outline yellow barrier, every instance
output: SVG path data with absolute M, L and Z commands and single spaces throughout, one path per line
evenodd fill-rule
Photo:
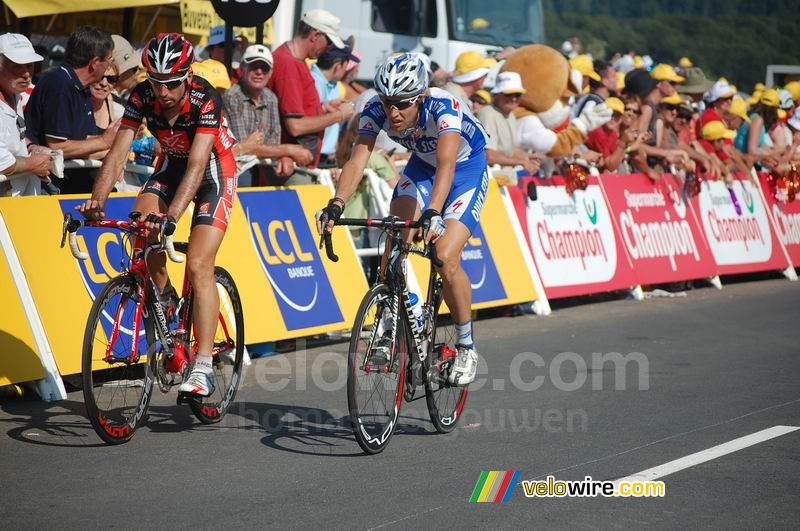
M 21 382 L 43 379 L 45 375 L 27 319 L 26 315 L 13 280 L 7 260 L 4 255 L 0 262 L 0 293 L 2 294 L 3 306 L 2 330 L 0 330 L 0 359 L 4 360 L 0 365 L 0 386 Z
M 266 190 L 246 189 L 237 192 L 230 224 L 216 261 L 232 274 L 242 297 L 248 344 L 307 336 L 350 327 L 367 285 L 347 231 L 334 231 L 334 244 L 341 261 L 332 263 L 319 252 L 312 214 L 332 196 L 327 186 L 318 185 Z M 94 298 L 109 279 L 118 274 L 125 262 L 127 241 L 116 230 L 80 229 L 78 236 L 79 245 L 90 257 L 85 261 L 76 261 L 66 249 L 58 249 L 59 228 L 64 212 L 72 212 L 82 198 L 76 197 L 29 197 L 0 199 L 0 210 L 32 297 L 48 344 L 61 375 L 80 373 L 84 324 Z M 473 286 L 473 308 L 477 309 L 535 300 L 537 295 L 496 183 L 490 181 L 480 224 L 462 255 L 462 262 Z M 0 342 L 4 354 L 0 363 L 0 385 L 43 378 L 40 357 L 6 261 L 0 266 L 0 290 L 6 303 Z M 133 206 L 134 194 L 117 194 L 110 199 L 105 210 L 109 218 L 125 219 Z M 428 261 L 412 260 L 412 266 L 425 291 L 428 275 Z M 184 265 L 169 263 L 170 278 L 177 289 L 182 285 Z M 180 220 L 176 241 L 185 241 L 189 232 L 191 212 Z
M 341 260 L 335 264 L 322 259 L 316 245 L 313 213 L 332 197 L 328 187 L 319 185 L 275 190 L 243 190 L 234 203 L 231 222 L 216 261 L 231 273 L 241 294 L 246 326 L 245 337 L 247 344 L 306 336 L 350 327 L 367 284 L 347 232 L 338 230 L 333 240 Z M 28 197 L 0 199 L 0 208 L 60 374 L 75 374 L 81 372 L 81 352 L 85 322 L 93 300 L 108 280 L 119 272 L 125 256 L 125 241 L 117 231 L 86 228 L 78 231 L 79 246 L 90 255 L 87 261 L 76 261 L 66 249 L 58 249 L 58 239 L 63 213 L 73 209 L 83 198 L 73 197 Z M 41 363 L 37 358 L 30 330 L 4 260 L 0 272 L 0 289 L 6 302 L 0 344 L 4 348 L 0 364 L 0 385 L 42 378 Z M 125 219 L 132 209 L 135 194 L 115 194 L 106 205 L 107 218 Z M 171 280 L 178 290 L 182 284 L 184 265 L 168 263 Z M 192 214 L 187 212 L 179 224 L 175 241 L 186 241 Z
M 462 265 L 469 277 L 473 290 L 473 310 L 514 304 L 536 300 L 538 296 L 510 220 L 508 212 L 505 207 L 496 181 L 490 178 L 486 198 L 479 223 L 462 254 Z M 420 257 L 411 257 L 411 263 L 423 294 L 427 291 L 430 263 Z

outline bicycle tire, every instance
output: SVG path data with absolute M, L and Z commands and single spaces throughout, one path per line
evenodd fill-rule
M 362 362 L 379 332 L 378 323 L 384 307 L 381 303 L 389 300 L 394 294 L 388 285 L 381 283 L 372 287 L 363 298 L 356 315 L 350 342 L 348 356 L 348 408 L 352 431 L 361 449 L 368 454 L 376 454 L 382 452 L 388 444 L 396 428 L 403 399 L 403 392 L 408 356 L 408 345 L 407 324 L 401 310 L 397 317 L 398 327 L 390 351 L 395 353 L 391 364 L 384 364 L 385 370 L 370 370 L 371 358 Z M 359 394 L 363 386 L 369 389 L 369 374 L 387 374 L 384 386 L 388 400 L 383 401 L 385 423 L 377 425 L 378 410 L 377 405 L 371 413 L 365 400 L 361 400 Z M 372 385 L 373 391 L 367 396 L 371 398 L 379 387 Z M 368 376 L 360 380 L 358 376 L 359 372 L 363 372 Z M 362 353 L 360 349 L 362 345 L 366 347 Z M 375 308 L 375 314 L 370 313 Z
M 154 383 L 154 357 L 150 350 L 155 348 L 155 331 L 150 312 L 143 312 L 141 321 L 145 334 L 146 352 L 139 354 L 147 356 L 145 362 L 132 364 L 124 361 L 108 362 L 103 359 L 105 352 L 103 345 L 108 345 L 106 329 L 101 330 L 103 339 L 97 338 L 98 324 L 102 327 L 104 318 L 113 331 L 115 320 L 125 330 L 132 330 L 123 326 L 134 319 L 137 303 L 131 296 L 137 293 L 137 281 L 131 274 L 124 274 L 113 278 L 104 286 L 94 301 L 86 325 L 82 350 L 82 378 L 84 401 L 88 417 L 95 431 L 105 443 L 113 445 L 126 443 L 145 419 Z M 132 335 L 123 331 L 113 343 L 121 348 L 113 352 L 114 356 L 123 359 L 129 357 L 133 343 L 126 349 L 126 336 Z M 112 409 L 112 403 L 118 394 L 122 396 L 122 407 Z M 109 303 L 114 307 L 114 318 L 104 311 Z M 108 408 L 104 405 L 108 393 Z M 127 399 L 130 394 L 130 405 Z
M 215 270 L 216 285 L 221 286 L 228 298 L 226 302 L 223 298 L 223 293 L 220 293 L 220 320 L 225 320 L 228 332 L 225 339 L 216 337 L 220 332 L 221 325 L 218 325 L 214 340 L 215 347 L 213 351 L 215 380 L 217 384 L 214 394 L 200 402 L 196 401 L 189 402 L 191 410 L 200 421 L 205 424 L 214 424 L 221 421 L 234 399 L 240 383 L 245 344 L 244 339 L 244 320 L 241 299 L 235 283 L 232 277 L 224 268 L 217 266 Z M 189 343 L 189 347 L 193 347 L 193 328 L 190 324 L 188 328 L 191 332 Z M 222 345 L 223 341 L 234 340 L 233 348 L 228 344 Z M 230 324 L 235 326 L 234 333 L 230 334 Z M 230 352 L 234 356 L 226 356 Z
M 448 325 L 452 330 L 439 330 L 446 327 L 440 325 L 440 309 L 443 298 L 441 284 L 438 284 L 436 291 L 431 338 L 429 344 L 423 373 L 426 401 L 431 421 L 438 433 L 451 433 L 456 426 L 461 416 L 468 394 L 468 386 L 454 386 L 442 378 L 440 371 L 434 365 L 441 360 L 443 346 L 446 345 L 454 350 L 456 334 L 454 325 Z

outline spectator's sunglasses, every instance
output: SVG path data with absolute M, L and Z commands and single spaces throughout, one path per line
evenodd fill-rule
M 117 75 L 105 75 L 104 78 L 108 83 L 112 84 L 116 84 L 119 80 L 119 76 Z
M 670 104 L 664 104 L 664 109 L 669 111 L 673 111 L 677 112 L 679 108 L 679 106 L 678 105 Z
M 188 71 L 181 76 L 177 78 L 173 78 L 165 80 L 160 80 L 153 77 L 148 73 L 147 78 L 153 85 L 160 85 L 165 87 L 169 90 L 172 90 L 178 87 L 187 79 L 188 75 Z
M 629 107 L 625 107 L 624 111 L 626 112 L 624 113 L 631 113 L 637 115 L 641 115 L 641 111 L 640 109 L 636 109 Z
M 388 109 L 394 108 L 394 109 L 402 111 L 410 107 L 415 104 L 419 100 L 420 94 L 411 98 L 402 100 L 390 100 L 381 96 L 380 100 L 383 106 Z

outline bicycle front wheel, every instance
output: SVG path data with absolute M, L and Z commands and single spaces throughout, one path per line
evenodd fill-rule
M 400 315 L 396 316 L 397 328 L 394 334 L 384 324 L 389 320 L 384 318 L 385 311 L 391 312 L 392 299 L 396 296 L 386 284 L 377 284 L 369 290 L 362 301 L 357 314 L 350 341 L 348 363 L 348 403 L 351 426 L 355 437 L 362 450 L 369 454 L 375 454 L 384 450 L 395 430 L 400 412 L 408 352 L 408 340 L 404 318 Z
M 426 359 L 425 384 L 426 400 L 430 418 L 434 426 L 439 433 L 449 433 L 454 429 L 462 413 L 468 394 L 468 386 L 452 386 L 445 377 L 455 359 L 458 334 L 451 318 L 440 314 L 442 299 L 442 292 L 441 279 L 437 279 L 432 334 Z
M 125 274 L 111 279 L 104 287 L 94 301 L 85 330 L 82 355 L 82 378 L 84 399 L 88 417 L 96 433 L 108 444 L 120 444 L 128 441 L 144 419 L 151 396 L 154 380 L 153 361 L 155 357 L 147 348 L 155 349 L 155 333 L 152 320 L 142 308 L 144 303 L 139 297 L 135 277 Z
M 244 351 L 244 326 L 242 305 L 238 290 L 231 275 L 223 268 L 215 267 L 216 283 L 220 301 L 220 311 L 214 338 L 212 354 L 216 387 L 214 393 L 201 401 L 192 401 L 188 403 L 196 417 L 205 424 L 218 423 L 224 416 L 234 398 L 240 383 Z M 196 350 L 196 342 L 193 327 L 188 327 L 191 331 L 189 346 Z

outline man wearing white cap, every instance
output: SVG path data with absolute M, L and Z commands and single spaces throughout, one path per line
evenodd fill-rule
M 21 34 L 7 33 L 0 37 L 0 107 L 0 196 L 41 195 L 41 181 L 37 176 L 47 177 L 52 163 L 50 153 L 37 153 L 29 154 L 24 138 L 24 120 L 17 113 L 17 96 L 26 90 L 31 81 L 34 63 L 42 61 L 43 57 L 36 53 L 28 39 Z
M 456 68 L 450 81 L 443 86 L 443 89 L 460 99 L 464 103 L 469 104 L 470 98 L 474 95 L 476 91 L 481 89 L 490 70 L 496 63 L 495 59 L 482 56 L 480 52 L 474 51 L 468 51 L 460 54 L 456 60 Z
M 246 155 L 254 155 L 260 158 L 269 158 L 277 161 L 276 174 L 281 177 L 288 177 L 294 172 L 294 163 L 301 165 L 309 165 L 314 159 L 310 151 L 297 144 L 281 144 L 281 129 L 277 98 L 273 92 L 266 87 L 272 73 L 273 57 L 269 49 L 264 45 L 256 44 L 248 47 L 243 54 L 243 75 L 241 80 L 226 91 L 223 97 L 224 107 L 231 131 L 239 141 L 235 148 L 237 156 Z M 269 182 L 269 176 L 263 166 L 256 166 L 238 176 L 240 186 L 251 186 L 263 184 L 275 184 Z
M 513 111 L 519 104 L 520 97 L 526 92 L 522 85 L 521 77 L 517 72 L 499 72 L 492 93 L 492 104 L 484 107 L 478 114 L 478 118 L 484 126 L 489 137 L 486 147 L 487 161 L 489 165 L 497 164 L 505 166 L 513 166 L 520 165 L 528 174 L 533 175 L 539 168 L 538 160 L 531 160 L 527 154 L 519 147 L 516 120 Z
M 338 34 L 340 21 L 337 17 L 325 10 L 315 9 L 305 13 L 299 22 L 294 37 L 277 48 L 273 55 L 274 62 L 272 75 L 267 86 L 278 96 L 280 116 L 283 128 L 281 142 L 299 144 L 311 151 L 314 156 L 314 165 L 318 161 L 322 140 L 322 135 L 326 127 L 350 118 L 355 110 L 351 103 L 338 100 L 321 104 L 314 80 L 305 62 L 307 58 L 316 59 L 331 45 L 341 48 L 345 46 Z M 296 175 L 285 184 L 300 184 L 304 181 Z

